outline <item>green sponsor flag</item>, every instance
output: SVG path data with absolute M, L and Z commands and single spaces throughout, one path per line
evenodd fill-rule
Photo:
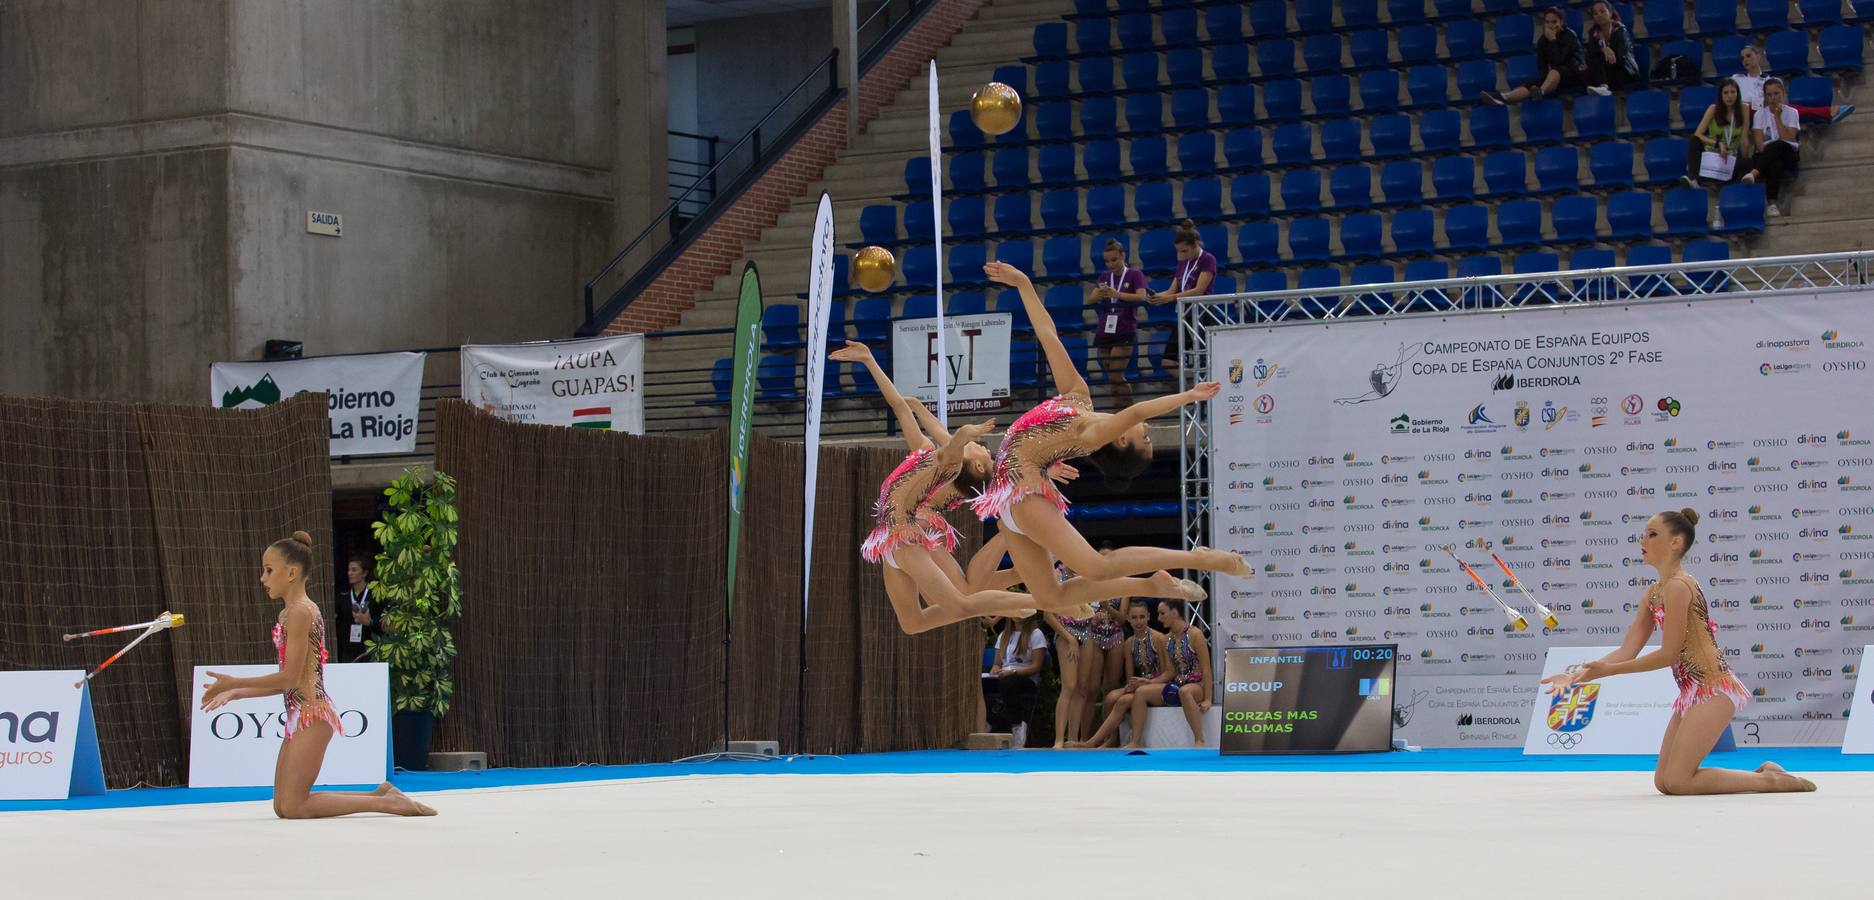
M 760 347 L 762 307 L 758 276 L 755 265 L 748 261 L 742 277 L 735 330 L 731 399 L 727 568 L 728 618 L 732 622 L 743 500 L 745 493 L 756 371 Z

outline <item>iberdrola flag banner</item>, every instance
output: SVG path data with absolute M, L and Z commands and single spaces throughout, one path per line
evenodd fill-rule
M 760 347 L 762 308 L 758 276 L 755 265 L 749 261 L 745 266 L 741 284 L 734 338 L 730 417 L 729 498 L 727 564 L 727 608 L 729 620 L 733 620 L 733 596 L 735 588 L 743 500 L 745 496 L 756 370 Z

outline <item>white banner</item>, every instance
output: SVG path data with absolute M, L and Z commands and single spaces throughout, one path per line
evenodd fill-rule
M 1384 317 L 1216 331 L 1211 336 L 1212 375 L 1224 388 L 1212 405 L 1212 542 L 1250 556 L 1258 575 L 1214 583 L 1219 648 L 1312 642 L 1399 642 L 1402 698 L 1441 675 L 1488 676 L 1501 686 L 1527 685 L 1549 646 L 1619 641 L 1656 573 L 1639 561 L 1634 539 L 1645 520 L 1658 511 L 1693 506 L 1703 517 L 1685 566 L 1700 579 L 1731 663 L 1756 699 L 1741 712 L 1740 741 L 1833 743 L 1839 740 L 1851 681 L 1843 666 L 1874 631 L 1874 410 L 1851 400 L 1874 389 L 1865 341 L 1874 338 L 1874 298 L 1854 293 L 1745 300 L 1582 306 L 1485 314 Z M 1529 613 L 1491 557 L 1497 553 L 1560 618 L 1560 628 L 1505 632 L 1505 617 L 1443 553 L 1445 543 Z
M 810 583 L 813 570 L 812 555 L 824 379 L 833 274 L 834 223 L 830 195 L 822 193 L 819 202 L 813 239 L 809 285 L 806 360 L 805 462 L 803 560 L 803 622 L 810 607 Z
M 460 349 L 462 398 L 475 407 L 513 421 L 644 434 L 643 378 L 644 366 L 644 338 L 640 333 L 564 341 L 490 345 L 465 345 Z
M 0 800 L 61 800 L 67 797 L 102 794 L 104 786 L 93 715 L 87 688 L 79 685 L 85 674 L 82 670 L 48 670 L 40 671 L 0 671 Z
M 202 711 L 201 698 L 210 680 L 208 670 L 243 678 L 275 673 L 278 667 L 267 665 L 195 666 L 191 700 L 189 787 L 267 786 L 273 784 L 278 753 L 284 737 L 284 707 L 279 696 L 232 701 L 214 711 Z M 330 740 L 316 785 L 379 784 L 389 775 L 390 729 L 388 666 L 382 663 L 350 663 L 325 666 L 325 686 L 344 732 Z
M 1874 645 L 1859 647 L 1860 653 L 1853 662 L 1844 662 L 1842 667 L 1852 673 L 1859 668 L 1851 701 L 1843 747 L 1844 753 L 1874 753 L 1874 676 L 1868 675 L 1863 664 L 1868 650 L 1874 649 Z
M 1524 754 L 1546 755 L 1657 754 L 1672 711 L 1672 705 L 1679 692 L 1668 668 L 1610 677 L 1586 684 L 1578 684 L 1559 694 L 1538 693 L 1533 702 L 1525 707 L 1529 720 L 1524 743 Z M 1550 647 L 1541 674 L 1542 679 L 1610 654 L 1617 647 Z
M 1009 353 L 1012 316 L 1007 313 L 988 313 L 943 319 L 947 341 L 940 341 L 934 319 L 900 320 L 893 323 L 892 380 L 902 395 L 934 406 L 941 391 L 947 390 L 949 401 L 936 409 L 968 414 L 1009 407 Z
M 306 391 L 325 391 L 328 395 L 332 457 L 413 452 L 415 445 L 425 353 L 401 352 L 258 362 L 220 362 L 211 365 L 211 404 L 220 408 L 260 408 Z
M 1407 676 L 1401 671 L 1394 703 L 1395 737 L 1403 737 L 1412 745 L 1427 747 L 1514 747 L 1523 744 L 1529 707 L 1540 691 L 1534 677 L 1511 679 L 1490 675 L 1450 675 L 1433 677 Z
M 942 182 L 941 121 L 937 65 L 933 58 L 930 63 L 928 100 L 929 116 L 929 149 L 934 227 L 935 293 L 936 318 L 940 324 L 944 319 L 944 294 L 943 289 L 945 270 L 943 247 L 944 221 Z M 946 356 L 946 329 L 934 330 L 937 358 Z M 935 396 L 946 395 L 947 373 L 940 367 L 936 372 Z M 948 428 L 948 412 L 946 407 L 940 405 L 936 410 L 941 424 Z

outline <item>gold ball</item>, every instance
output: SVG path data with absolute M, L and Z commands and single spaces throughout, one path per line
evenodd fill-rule
M 870 292 L 878 292 L 887 289 L 893 282 L 896 271 L 896 260 L 890 250 L 874 245 L 861 249 L 854 257 L 852 263 L 852 280 L 864 290 Z
M 972 95 L 970 106 L 971 119 L 981 131 L 990 136 L 998 136 L 1013 130 L 1020 121 L 1022 106 L 1020 95 L 1014 88 L 1000 82 L 990 82 Z

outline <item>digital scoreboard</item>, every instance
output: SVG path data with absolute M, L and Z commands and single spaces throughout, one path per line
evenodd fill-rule
M 1397 645 L 1363 645 L 1228 649 L 1224 655 L 1221 750 L 1223 754 L 1270 753 L 1373 752 L 1391 750 Z

